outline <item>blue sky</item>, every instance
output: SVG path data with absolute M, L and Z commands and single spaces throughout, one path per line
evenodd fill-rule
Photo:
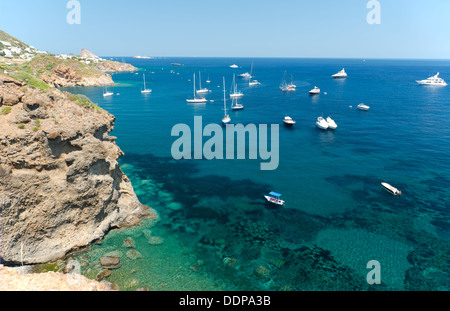
M 79 0 L 81 7 L 81 25 L 69 25 L 65 19 L 70 10 L 66 8 L 67 0 L 0 0 L 0 29 L 40 49 L 56 53 L 78 53 L 84 47 L 101 56 L 130 56 L 137 55 L 160 56 L 265 57 L 318 57 L 351 58 L 403 58 L 450 59 L 450 0 L 379 0 L 381 7 L 381 25 L 369 25 L 365 19 L 370 10 L 366 8 L 367 0 L 229 0 L 225 1 L 209 0 Z

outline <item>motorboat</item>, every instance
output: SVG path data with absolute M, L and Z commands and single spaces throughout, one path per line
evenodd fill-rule
M 419 85 L 438 86 L 447 86 L 447 83 L 441 78 L 439 76 L 440 73 L 438 72 L 435 76 L 429 77 L 430 78 L 424 80 L 416 81 Z
M 327 124 L 328 124 L 328 128 L 334 130 L 338 127 L 334 120 L 330 117 L 329 116 L 326 120 Z
M 370 107 L 362 103 L 358 105 L 357 108 L 358 109 L 364 111 L 366 111 L 370 109 Z
M 264 196 L 267 202 L 271 204 L 273 204 L 279 206 L 283 206 L 285 205 L 285 201 L 280 199 L 282 195 L 278 193 L 272 191 L 267 195 Z
M 239 74 L 238 77 L 241 78 L 246 79 L 250 79 L 253 77 L 249 74 L 251 73 L 246 72 L 245 73 Z
M 347 74 L 345 70 L 346 69 L 343 69 L 337 73 L 331 76 L 334 78 L 337 79 L 343 78 L 347 78 L 348 75 Z
M 233 68 L 240 68 L 235 64 L 231 65 L 228 67 Z
M 295 122 L 297 121 L 294 121 L 291 117 L 287 116 L 285 116 L 285 119 L 284 117 L 283 122 L 285 125 L 292 126 L 297 123 Z
M 397 196 L 397 195 L 401 195 L 402 193 L 401 191 L 389 184 L 384 182 L 381 183 L 385 190 L 386 190 L 390 193 Z
M 317 127 L 321 129 L 326 130 L 330 127 L 329 126 L 326 120 L 322 117 L 318 117 L 316 124 Z
M 315 89 L 310 90 L 309 93 L 311 95 L 315 95 L 320 94 L 320 87 L 319 89 L 316 85 L 314 88 Z

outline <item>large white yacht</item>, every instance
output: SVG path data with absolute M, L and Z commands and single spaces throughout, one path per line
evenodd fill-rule
M 337 73 L 331 76 L 334 78 L 337 79 L 347 78 L 348 75 L 347 74 L 345 70 L 346 69 L 343 69 Z
M 430 77 L 427 79 L 418 81 L 416 82 L 420 85 L 439 86 L 447 86 L 447 84 L 443 79 L 439 77 L 439 72 L 434 76 Z

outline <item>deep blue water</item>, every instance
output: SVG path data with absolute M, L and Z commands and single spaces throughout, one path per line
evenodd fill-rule
M 109 88 L 117 95 L 103 99 L 103 88 L 68 88 L 70 92 L 83 94 L 117 117 L 114 134 L 125 155 L 121 160 L 122 169 L 130 178 L 141 201 L 159 210 L 162 220 L 155 230 L 176 244 L 181 243 L 188 253 L 201 257 L 202 265 L 192 278 L 207 285 L 211 277 L 219 289 L 325 290 L 336 289 L 366 290 L 367 261 L 379 260 L 383 274 L 380 289 L 431 290 L 450 290 L 450 212 L 450 87 L 421 87 L 415 82 L 440 72 L 442 78 L 450 82 L 450 61 L 331 59 L 254 59 L 255 77 L 262 85 L 250 88 L 246 80 L 238 79 L 238 87 L 245 95 L 241 101 L 245 109 L 238 112 L 229 112 L 234 124 L 279 124 L 280 159 L 278 170 L 260 171 L 261 160 L 172 160 L 170 147 L 177 137 L 171 137 L 171 128 L 181 122 L 193 128 L 194 116 L 202 116 L 203 124 L 220 123 L 223 116 L 222 76 L 226 78 L 228 92 L 233 75 L 250 70 L 252 59 L 198 58 L 177 58 L 141 60 L 126 58 L 128 62 L 140 68 L 138 73 L 119 73 L 112 76 L 117 85 Z M 206 97 L 214 101 L 202 105 L 185 103 L 192 95 L 192 75 L 202 73 L 202 86 L 213 91 Z M 283 209 L 273 209 L 265 205 L 262 195 L 272 190 L 282 193 L 287 206 Z M 293 93 L 282 93 L 278 87 L 285 71 L 293 75 L 297 90 Z M 317 116 L 332 116 L 339 129 L 323 131 L 314 127 Z M 381 188 L 383 180 L 402 190 L 403 196 L 394 197 Z M 238 261 L 231 274 L 219 263 L 228 256 Z M 253 271 L 260 264 L 270 269 L 270 278 L 256 277 Z M 143 271 L 139 284 L 152 284 L 154 289 L 163 289 L 152 283 L 152 275 Z M 345 67 L 349 77 L 344 80 L 335 80 L 330 76 Z M 293 128 L 283 127 L 282 120 L 287 114 L 298 122 Z M 153 93 L 141 95 L 143 72 Z M 113 234 L 110 242 L 104 242 L 108 251 L 122 236 Z M 319 96 L 310 96 L 307 92 L 316 85 L 323 91 Z M 372 108 L 366 112 L 356 110 L 361 101 Z M 186 289 L 202 290 L 211 288 L 192 285 Z M 166 289 L 185 288 L 175 282 Z M 170 248 L 160 251 L 160 257 L 168 256 Z M 189 278 L 193 270 L 178 272 Z M 228 68 L 234 63 L 243 68 Z M 176 61 L 184 66 L 171 66 Z M 205 84 L 208 75 L 212 83 Z

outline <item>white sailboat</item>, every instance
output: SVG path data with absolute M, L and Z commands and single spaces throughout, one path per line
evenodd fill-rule
M 280 86 L 281 91 L 286 92 L 295 91 L 296 89 L 296 85 L 294 85 L 292 79 L 293 81 L 293 77 L 291 74 L 291 80 L 289 84 L 287 84 L 286 79 L 286 72 L 287 74 L 286 70 L 284 74 L 283 80 Z
M 254 86 L 262 84 L 259 81 L 255 80 L 250 80 L 249 82 L 249 86 Z M 250 78 L 251 78 L 255 77 L 253 76 L 254 72 L 254 63 L 252 60 L 252 65 L 251 69 Z
M 103 93 L 103 97 L 109 97 L 114 95 L 114 93 L 110 91 L 109 92 L 107 88 L 106 87 Z
M 209 90 L 206 88 L 202 88 L 201 85 L 201 72 L 199 72 L 199 90 L 196 91 L 197 94 L 205 94 L 209 93 Z
M 244 94 L 240 91 L 237 90 L 237 84 L 235 80 L 235 73 L 233 76 L 233 80 L 232 91 L 230 95 L 230 98 L 239 98 L 244 96 Z
M 223 77 L 223 81 L 224 99 L 224 119 L 223 117 L 222 122 L 224 125 L 229 123 L 231 122 L 231 118 L 230 117 L 227 113 L 226 104 L 226 94 L 225 81 L 225 77 Z
M 211 82 L 208 74 L 208 79 L 206 81 L 207 85 L 208 84 Z
M 146 87 L 145 74 L 143 74 L 144 88 L 145 89 L 141 90 L 142 95 L 143 94 L 147 94 L 152 92 L 152 90 L 151 89 L 147 89 Z
M 186 101 L 189 103 L 205 103 L 208 101 L 205 98 L 201 97 L 197 97 L 196 95 L 195 78 L 195 72 L 193 75 L 193 92 L 194 98 L 192 99 L 187 99 Z

